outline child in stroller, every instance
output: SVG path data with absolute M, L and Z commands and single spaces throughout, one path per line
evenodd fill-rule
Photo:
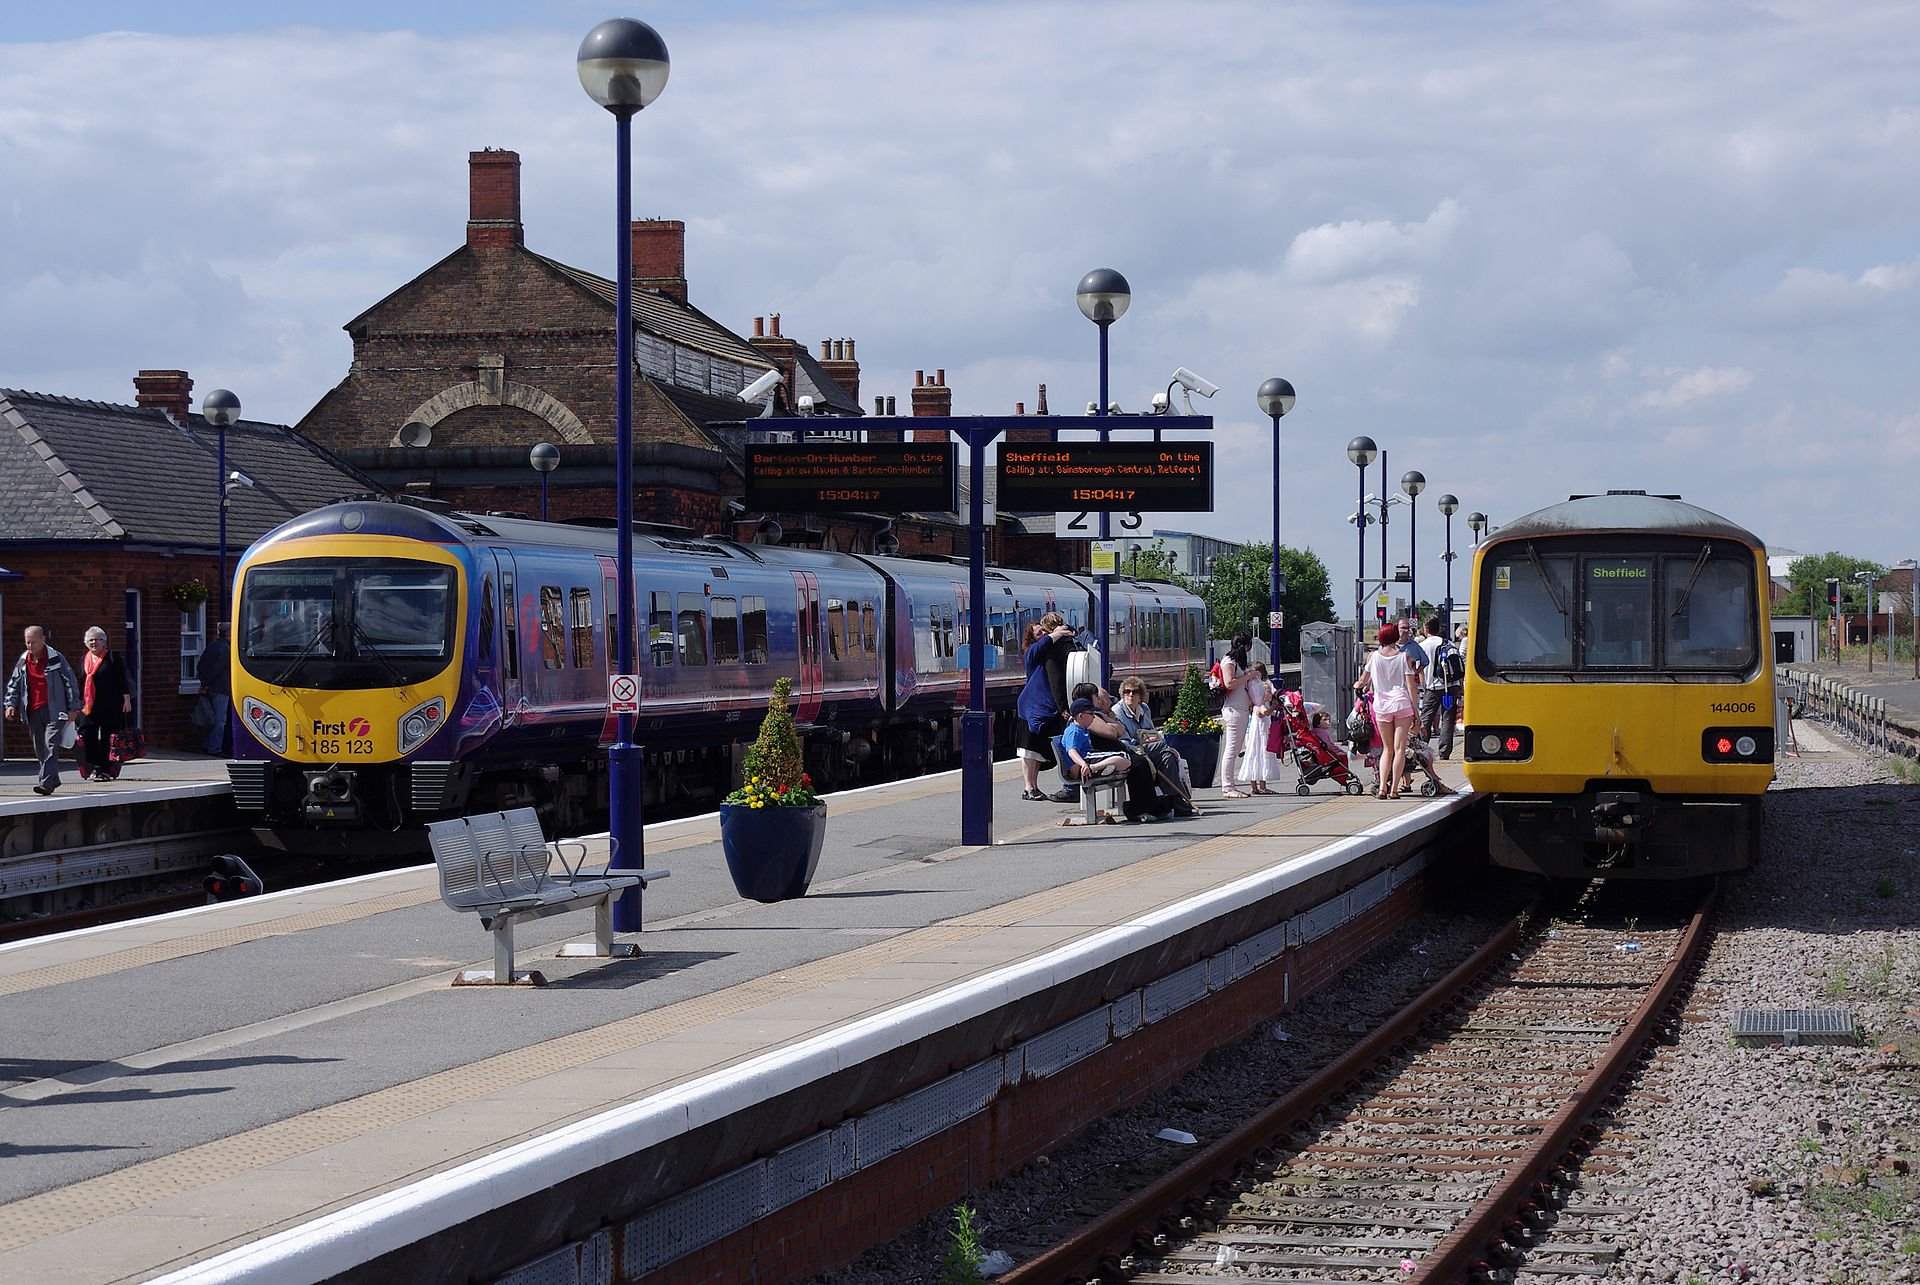
M 1332 779 L 1354 795 L 1363 793 L 1365 786 L 1348 766 L 1347 756 L 1332 743 L 1330 719 L 1322 706 L 1305 702 L 1298 691 L 1289 691 L 1279 702 L 1279 711 L 1269 735 L 1269 748 L 1286 753 L 1299 768 L 1300 775 L 1295 788 L 1298 795 L 1305 796 L 1311 794 L 1311 786 L 1321 780 Z
M 1372 691 L 1359 693 L 1348 723 L 1349 731 L 1354 737 L 1354 744 L 1368 746 L 1364 761 L 1365 766 L 1374 772 L 1377 784 L 1381 774 L 1380 760 L 1384 747 L 1372 714 Z M 1449 796 L 1455 792 L 1441 780 L 1434 767 L 1435 756 L 1428 742 L 1416 732 L 1409 737 L 1405 753 L 1409 775 L 1416 768 L 1427 778 L 1420 783 L 1420 793 L 1425 797 Z

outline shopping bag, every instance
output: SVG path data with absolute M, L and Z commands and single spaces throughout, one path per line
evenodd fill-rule
M 122 763 L 144 758 L 147 751 L 146 740 L 142 731 L 136 726 L 112 734 L 110 750 L 112 759 Z
M 214 702 L 210 694 L 201 692 L 195 702 L 190 713 L 190 726 L 192 730 L 203 735 L 212 729 L 216 721 Z
M 58 734 L 60 749 L 73 749 L 79 741 L 79 730 L 73 719 L 69 718 L 61 722 Z

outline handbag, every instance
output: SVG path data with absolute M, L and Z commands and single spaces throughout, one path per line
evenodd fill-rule
M 146 737 L 138 727 L 131 727 L 112 734 L 110 748 L 111 758 L 122 763 L 142 759 L 147 755 Z
M 204 691 L 199 694 L 191 710 L 189 722 L 192 730 L 204 734 L 212 729 L 216 721 L 214 703 L 210 694 Z
M 61 722 L 58 736 L 60 749 L 73 749 L 79 741 L 79 728 L 71 717 Z

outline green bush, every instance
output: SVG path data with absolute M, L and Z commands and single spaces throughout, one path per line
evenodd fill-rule
M 805 769 L 801 743 L 790 707 L 791 679 L 778 678 L 759 732 L 744 758 L 741 786 L 726 797 L 724 803 L 755 808 L 774 806 L 812 807 L 818 800 Z
M 1189 664 L 1186 668 L 1176 699 L 1174 709 L 1162 727 L 1162 731 L 1171 734 L 1218 735 L 1223 728 L 1210 709 L 1210 698 L 1205 676 L 1197 665 Z

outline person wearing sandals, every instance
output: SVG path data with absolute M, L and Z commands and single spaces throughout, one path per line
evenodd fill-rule
M 110 781 L 120 776 L 120 764 L 111 757 L 112 735 L 124 729 L 134 706 L 125 662 L 109 648 L 105 630 L 95 625 L 84 633 L 86 652 L 83 662 L 82 703 L 75 720 L 80 739 L 75 751 L 79 776 L 84 780 Z
M 1373 714 L 1382 747 L 1376 795 L 1381 798 L 1399 799 L 1408 779 L 1406 748 L 1416 718 L 1417 696 L 1413 671 L 1399 647 L 1399 630 L 1391 621 L 1380 628 L 1378 638 L 1379 646 L 1367 662 L 1354 686 L 1355 693 L 1370 689 L 1374 692 Z
M 1040 771 L 1055 764 L 1051 740 L 1064 731 L 1067 696 L 1065 681 L 1066 656 L 1073 650 L 1074 633 L 1058 612 L 1050 612 L 1028 627 L 1024 657 L 1026 681 L 1017 699 L 1016 710 L 1020 720 L 1018 753 L 1025 783 L 1022 799 L 1032 801 L 1051 801 L 1051 797 L 1039 788 Z
M 1277 688 L 1271 683 L 1265 664 L 1256 663 L 1251 666 L 1251 674 L 1247 685 L 1251 706 L 1251 710 L 1244 750 L 1246 765 L 1244 776 L 1253 794 L 1274 794 L 1268 784 L 1278 776 L 1278 762 L 1266 748 Z
M 1240 788 L 1235 774 L 1240 771 L 1240 755 L 1246 744 L 1253 703 L 1249 686 L 1252 676 L 1248 662 L 1251 634 L 1243 630 L 1233 634 L 1228 654 L 1220 661 L 1221 689 L 1224 695 L 1220 719 L 1223 728 L 1220 756 L 1221 798 L 1247 798 L 1250 793 Z

